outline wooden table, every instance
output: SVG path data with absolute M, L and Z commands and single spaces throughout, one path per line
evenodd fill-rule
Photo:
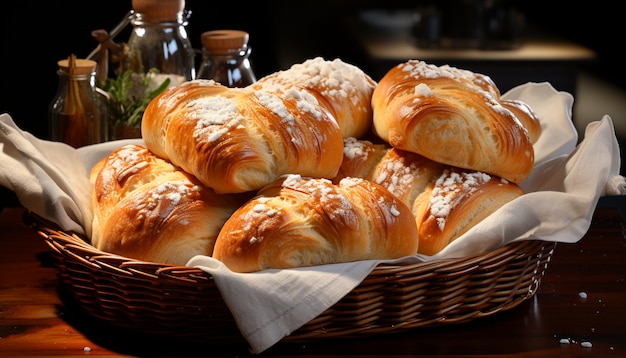
M 460 356 L 464 355 L 551 356 L 626 356 L 626 238 L 624 234 L 626 222 L 616 209 L 607 207 L 596 208 L 591 227 L 583 239 L 575 244 L 559 244 L 537 294 L 517 307 L 470 323 L 412 330 L 401 333 L 355 339 L 340 339 L 306 343 L 279 343 L 264 352 L 260 356 L 327 356 L 351 354 L 361 356 L 426 355 Z M 65 357 L 176 356 L 196 356 L 217 355 L 227 357 L 249 356 L 246 346 L 214 346 L 171 341 L 121 332 L 88 316 L 64 298 L 63 290 L 59 290 L 55 268 L 50 265 L 49 250 L 40 237 L 22 223 L 23 209 L 12 207 L 0 210 L 0 357 L 61 356 Z

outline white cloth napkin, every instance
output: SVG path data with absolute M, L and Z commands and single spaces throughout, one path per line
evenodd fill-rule
M 626 180 L 619 175 L 620 155 L 612 121 L 608 115 L 588 125 L 584 138 L 578 145 L 577 133 L 571 120 L 573 97 L 566 92 L 557 92 L 549 83 L 527 83 L 506 93 L 503 97 L 520 99 L 528 103 L 540 116 L 543 132 L 535 147 L 535 167 L 529 178 L 521 184 L 527 194 L 509 203 L 474 227 L 435 256 L 415 256 L 387 262 L 419 262 L 448 257 L 460 257 L 484 252 L 513 241 L 530 239 L 572 243 L 580 240 L 589 227 L 594 209 L 601 195 L 626 195 Z M 256 273 L 240 274 L 229 271 L 221 262 L 205 256 L 195 256 L 187 265 L 198 267 L 213 275 L 217 286 L 231 311 L 243 336 L 248 342 L 253 353 L 262 352 L 330 307 L 360 283 L 381 261 L 367 261 L 285 270 L 268 270 Z M 113 149 L 129 143 L 141 143 L 141 140 L 116 141 L 75 149 L 63 144 L 40 140 L 18 128 L 9 115 L 3 113 L 0 117 L 0 184 L 14 191 L 24 207 L 58 224 L 65 230 L 89 235 L 92 217 L 88 173 L 93 164 Z
M 0 184 L 16 193 L 18 199 L 23 206 L 43 217 L 58 223 L 63 229 L 83 234 L 90 232 L 91 222 L 92 217 L 90 196 L 91 188 L 85 180 L 88 176 L 87 172 L 77 151 L 70 146 L 61 143 L 45 141 L 38 139 L 29 133 L 21 131 L 16 125 L 8 114 L 0 114 Z
M 42 217 L 58 224 L 63 230 L 76 232 L 78 234 L 90 236 L 93 215 L 91 207 L 91 195 L 92 187 L 89 181 L 89 171 L 96 162 L 114 149 L 130 142 L 143 142 L 139 140 L 127 140 L 105 143 L 76 149 L 63 143 L 42 140 L 25 131 L 20 130 L 8 114 L 0 114 L 0 184 L 16 193 L 17 198 L 24 207 Z

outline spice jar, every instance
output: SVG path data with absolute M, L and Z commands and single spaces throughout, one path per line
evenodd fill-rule
M 132 0 L 133 10 L 130 15 L 130 22 L 133 27 L 127 43 L 128 47 L 127 68 L 137 73 L 147 73 L 156 71 L 163 76 L 168 76 L 171 80 L 170 85 L 175 85 L 186 80 L 191 80 L 195 78 L 195 67 L 194 60 L 195 54 L 186 29 L 191 12 L 184 9 L 185 5 L 185 0 Z
M 199 68 L 197 78 L 212 79 L 228 87 L 245 87 L 257 81 L 251 66 L 249 58 L 252 49 L 248 46 L 249 35 L 247 32 L 239 30 L 214 30 L 202 33 L 201 40 L 203 46 L 202 53 L 202 62 Z
M 58 86 L 57 93 L 49 107 L 49 132 L 51 140 L 63 142 L 77 148 L 82 146 L 104 142 L 108 137 L 106 120 L 107 114 L 105 98 L 97 91 L 96 82 L 96 61 L 84 59 L 76 59 L 73 54 L 67 59 L 58 61 Z

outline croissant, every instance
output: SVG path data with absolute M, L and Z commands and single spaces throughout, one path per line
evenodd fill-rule
M 534 164 L 534 150 L 529 134 L 515 114 L 500 102 L 499 91 L 489 77 L 476 73 L 447 66 L 438 67 L 418 60 L 411 60 L 393 67 L 380 80 L 372 95 L 373 120 L 374 133 L 394 147 L 419 154 L 437 162 L 461 168 L 488 173 L 518 183 L 524 180 L 530 173 Z
M 239 193 L 257 190 L 275 180 L 283 174 L 298 173 L 305 176 L 330 177 L 335 175 L 341 163 L 343 144 L 341 132 L 335 120 L 309 93 L 294 88 L 280 93 L 270 93 L 266 91 L 226 87 L 211 80 L 198 79 L 168 88 L 148 104 L 142 120 L 142 135 L 146 145 L 154 154 L 169 161 L 195 176 L 205 185 L 220 193 Z
M 322 178 L 307 178 L 296 174 L 285 176 L 259 191 L 258 195 L 239 208 L 226 222 L 215 243 L 213 257 L 221 261 L 234 272 L 251 272 L 273 268 L 289 268 L 372 259 L 392 259 L 416 254 L 418 247 L 416 226 L 409 208 L 384 188 L 367 180 L 346 177 L 337 184 Z
M 523 191 L 517 184 L 485 173 L 462 169 L 438 163 L 420 155 L 381 144 L 375 144 L 367 140 L 345 139 L 344 161 L 337 177 L 333 178 L 333 182 L 338 182 L 345 176 L 356 176 L 373 182 L 382 186 L 397 197 L 411 209 L 418 232 L 418 252 L 427 255 L 436 254 L 472 227 L 508 202 L 522 195 Z
M 372 121 L 371 99 L 376 83 L 373 79 L 356 66 L 346 63 L 339 59 L 327 60 L 317 57 L 294 65 L 286 70 L 275 72 L 259 79 L 252 87 L 256 89 L 262 89 L 270 91 L 283 91 L 289 88 L 297 87 L 307 90 L 317 98 L 320 104 L 327 108 L 337 121 L 344 138 L 351 137 L 361 137 L 370 130 Z
M 211 255 L 219 230 L 230 215 L 249 198 L 239 194 L 217 194 L 211 189 L 204 186 L 192 176 L 166 161 L 157 157 L 142 145 L 127 145 L 113 151 L 92 168 L 91 177 L 93 181 L 93 203 L 94 215 L 91 242 L 97 249 L 139 260 L 177 265 L 185 265 L 190 258 L 196 255 Z

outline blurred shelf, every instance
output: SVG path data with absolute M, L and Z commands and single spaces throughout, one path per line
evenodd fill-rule
M 374 34 L 366 32 L 357 32 L 357 39 L 366 52 L 372 59 L 384 61 L 403 61 L 409 59 L 420 59 L 426 61 L 460 60 L 467 61 L 588 61 L 596 58 L 596 53 L 592 50 L 578 44 L 565 40 L 547 37 L 543 38 L 523 38 L 516 44 L 512 45 L 510 49 L 490 49 L 447 47 L 420 47 L 412 36 L 397 34 Z
M 550 82 L 556 89 L 575 94 L 577 74 L 581 66 L 597 59 L 596 52 L 577 43 L 542 33 L 531 32 L 509 44 L 504 43 L 494 49 L 484 49 L 468 46 L 420 46 L 416 38 L 410 30 L 398 31 L 378 31 L 353 23 L 350 27 L 355 41 L 361 47 L 373 77 L 379 79 L 393 66 L 411 59 L 419 59 L 437 65 L 449 65 L 485 74 L 491 77 L 503 93 L 516 86 L 529 82 Z M 440 43 L 445 43 L 446 39 L 442 39 Z

